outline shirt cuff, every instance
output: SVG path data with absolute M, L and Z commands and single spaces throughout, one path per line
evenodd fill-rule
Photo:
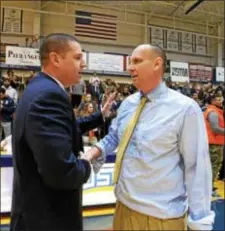
M 95 159 L 94 159 L 91 161 L 95 175 L 96 174 L 98 173 L 105 162 L 106 160 L 106 156 L 104 152 L 103 153 L 103 148 L 98 144 L 93 145 L 95 146 L 101 150 L 101 152 L 100 156 Z
M 93 146 L 95 146 L 101 150 L 101 153 L 99 157 L 101 157 L 104 158 L 102 157 L 106 158 L 106 153 L 104 147 L 101 143 L 101 141 L 97 143 Z
M 189 214 L 189 217 L 188 215 L 187 223 L 188 227 L 192 230 L 211 230 L 213 229 L 213 225 L 215 220 L 215 212 L 211 211 L 210 211 L 209 215 L 201 219 L 197 220 L 192 220 L 192 219 Z

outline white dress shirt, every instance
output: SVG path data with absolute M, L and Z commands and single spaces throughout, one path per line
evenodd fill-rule
M 7 89 L 4 85 L 2 87 L 6 90 L 6 94 L 13 100 L 15 105 L 17 105 L 18 101 L 18 93 L 16 89 L 15 89 L 11 86 L 10 85 Z
M 120 176 L 115 191 L 117 199 L 131 209 L 141 213 L 163 219 L 177 218 L 183 216 L 189 209 L 188 226 L 194 230 L 211 230 L 214 222 L 215 214 L 211 211 L 212 175 L 211 166 L 208 148 L 208 142 L 204 119 L 201 109 L 194 100 L 166 87 L 165 83 L 163 82 L 147 96 L 150 100 L 145 106 L 140 117 L 125 153 L 122 164 Z M 139 92 L 130 96 L 121 104 L 117 116 L 112 123 L 108 135 L 97 144 L 104 156 L 113 152 L 117 147 L 127 124 L 138 106 L 140 102 L 141 93 Z

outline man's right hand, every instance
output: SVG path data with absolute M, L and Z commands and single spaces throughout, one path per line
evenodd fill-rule
M 89 148 L 87 152 L 83 153 L 81 151 L 81 159 L 85 159 L 89 161 L 90 162 L 94 159 L 98 158 L 100 156 L 101 152 L 101 150 L 95 146 L 91 147 L 90 150 Z
M 86 160 L 90 163 L 91 163 L 92 157 L 91 155 L 87 155 L 86 153 L 80 152 L 80 159 L 82 159 Z

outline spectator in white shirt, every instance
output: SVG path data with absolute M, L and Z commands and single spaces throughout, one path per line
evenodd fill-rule
M 18 94 L 16 90 L 10 85 L 10 81 L 9 78 L 4 78 L 3 85 L 2 87 L 6 90 L 6 94 L 11 98 L 13 99 L 15 105 L 17 105 L 18 101 Z

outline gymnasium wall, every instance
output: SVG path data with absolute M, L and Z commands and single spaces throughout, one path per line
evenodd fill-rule
M 24 8 L 23 13 L 23 30 L 21 35 L 3 34 L 1 36 L 1 43 L 17 43 L 21 46 L 25 46 L 25 38 L 32 35 L 35 30 L 35 23 L 37 23 L 37 13 L 24 10 L 27 9 L 38 9 L 44 11 L 54 12 L 54 14 L 48 13 L 49 14 L 41 13 L 40 16 L 40 35 L 46 35 L 55 32 L 62 32 L 72 34 L 75 32 L 75 17 L 71 17 L 75 14 L 75 10 L 86 11 L 113 15 L 117 16 L 118 23 L 117 28 L 117 41 L 105 40 L 101 40 L 90 38 L 78 37 L 85 51 L 92 52 L 105 52 L 125 54 L 130 54 L 135 46 L 145 42 L 145 27 L 140 24 L 144 25 L 144 15 L 129 12 L 125 13 L 108 9 L 103 9 L 91 6 L 91 7 L 84 6 L 80 4 L 77 5 L 72 3 L 66 8 L 66 4 L 53 1 L 43 1 L 40 9 L 38 6 L 38 1 L 4 1 L 1 7 L 10 6 Z M 215 66 L 217 65 L 217 46 L 218 40 L 209 37 L 208 41 L 209 45 L 210 55 L 198 55 L 169 52 L 166 53 L 169 60 L 202 63 Z M 206 34 L 206 27 L 204 25 L 200 25 L 187 22 L 183 22 L 170 20 L 164 18 L 160 15 L 156 16 L 155 15 L 148 18 L 149 25 L 159 26 L 169 28 L 181 29 L 185 27 L 187 31 Z M 215 35 L 218 33 L 212 27 L 207 32 L 210 35 Z M 133 25 L 126 23 L 121 23 L 126 21 L 138 24 L 139 25 Z M 147 41 L 149 41 L 149 28 L 148 30 Z M 1 24 L 2 22 L 2 13 L 1 15 Z
M 1 32 L 1 43 L 13 43 L 21 45 L 19 46 L 24 46 L 25 44 L 25 39 L 27 36 L 31 36 L 33 33 L 33 22 L 35 13 L 33 12 L 23 10 L 22 21 L 23 19 L 22 26 L 22 34 L 12 34 Z M 11 7 L 17 7 L 21 8 L 34 9 L 36 8 L 37 2 L 33 1 L 2 1 L 1 3 L 1 7 L 2 7 L 6 6 Z M 3 9 L 1 8 L 1 24 L 2 26 L 3 16 Z
M 104 40 L 100 40 L 92 38 L 79 38 L 85 43 L 94 43 L 105 44 L 116 45 L 135 46 L 143 42 L 144 31 L 143 27 L 124 24 L 118 23 L 117 28 L 117 41 Z M 75 17 L 69 17 L 57 15 L 43 15 L 42 22 L 42 34 L 45 35 L 49 33 L 56 32 L 64 31 L 73 35 L 75 31 Z M 78 5 L 69 4 L 68 11 L 67 13 L 70 15 L 75 15 L 75 10 L 84 11 L 88 11 L 90 12 L 111 15 L 116 15 L 118 21 L 124 21 L 124 14 L 120 12 L 116 12 L 111 10 L 106 11 L 95 7 L 77 6 Z M 57 12 L 65 12 L 65 4 L 53 2 L 46 6 L 45 10 Z M 139 15 L 135 14 L 131 14 L 127 13 L 127 20 L 138 23 L 143 23 L 143 18 Z

